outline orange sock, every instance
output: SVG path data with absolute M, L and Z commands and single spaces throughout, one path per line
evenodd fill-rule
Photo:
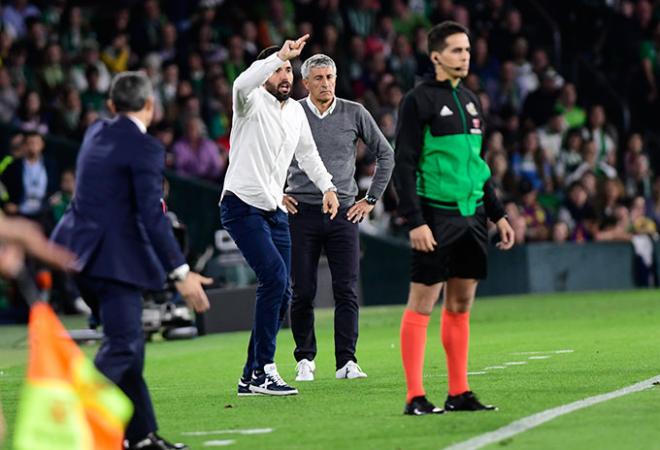
M 454 313 L 447 310 L 443 306 L 441 318 L 441 339 L 445 351 L 448 374 L 449 395 L 458 395 L 470 390 L 467 378 L 467 370 L 469 339 L 469 312 L 461 313 Z
M 407 388 L 407 402 L 410 402 L 412 398 L 425 395 L 425 391 L 423 387 L 423 370 L 428 324 L 431 316 L 420 314 L 406 308 L 402 317 L 400 333 L 401 351 L 402 360 L 405 373 Z

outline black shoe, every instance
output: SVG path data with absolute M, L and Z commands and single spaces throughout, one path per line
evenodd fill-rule
M 250 390 L 250 386 L 251 380 L 241 377 L 238 382 L 237 395 L 240 396 L 255 396 L 259 395 L 259 394 Z
M 459 395 L 453 396 L 448 396 L 445 402 L 445 409 L 447 412 L 462 411 L 472 411 L 493 410 L 497 410 L 497 407 L 492 405 L 485 405 L 480 402 L 472 391 L 467 391 Z
M 426 396 L 419 396 L 413 398 L 410 403 L 407 403 L 404 409 L 404 414 L 407 415 L 417 415 L 415 416 L 430 414 L 443 414 L 445 411 L 441 408 L 437 407 L 427 400 Z
M 250 391 L 254 393 L 277 396 L 297 395 L 299 390 L 289 385 L 282 379 L 277 370 L 275 363 L 274 363 L 264 365 L 264 371 L 261 371 L 253 373 L 251 382 L 249 386 Z
M 132 445 L 127 446 L 126 449 L 131 450 L 189 450 L 189 447 L 187 445 L 179 443 L 174 444 L 167 441 L 155 433 L 149 433 L 146 438 Z

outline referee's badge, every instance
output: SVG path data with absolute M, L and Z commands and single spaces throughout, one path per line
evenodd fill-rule
M 472 115 L 473 116 L 478 116 L 478 112 L 474 103 L 473 102 L 469 102 L 465 107 L 468 113 Z

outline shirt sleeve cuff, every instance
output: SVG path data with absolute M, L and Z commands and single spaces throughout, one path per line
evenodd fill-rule
M 408 228 L 409 230 L 413 230 L 413 229 L 426 224 L 426 223 L 421 212 L 416 212 L 416 213 L 406 216 Z
M 168 274 L 168 278 L 173 281 L 183 281 L 187 276 L 190 271 L 190 268 L 188 264 L 182 264 L 176 268 Z

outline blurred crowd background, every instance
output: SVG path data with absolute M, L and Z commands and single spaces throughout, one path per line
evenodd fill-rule
M 309 55 L 321 52 L 333 57 L 338 67 L 337 96 L 364 103 L 390 141 L 394 142 L 399 104 L 406 92 L 433 70 L 427 57 L 426 34 L 431 25 L 451 18 L 471 28 L 472 72 L 463 83 L 479 95 L 487 120 L 484 154 L 517 235 L 517 242 L 548 241 L 630 240 L 637 234 L 655 236 L 660 220 L 659 134 L 660 2 L 615 0 L 531 1 L 485 0 L 274 0 L 245 2 L 232 0 L 50 1 L 2 1 L 0 40 L 0 121 L 17 129 L 0 162 L 3 184 L 2 201 L 5 212 L 33 218 L 50 230 L 74 193 L 75 168 L 59 166 L 44 153 L 45 134 L 80 141 L 88 125 L 98 118 L 108 116 L 105 101 L 111 77 L 120 70 L 146 70 L 156 89 L 157 113 L 150 130 L 167 148 L 167 166 L 180 175 L 221 184 L 227 166 L 232 109 L 231 84 L 263 48 L 309 32 L 311 39 L 296 67 Z M 405 223 L 396 215 L 396 197 L 390 187 L 367 226 L 384 233 L 405 233 Z M 356 174 L 360 186 L 366 187 L 375 163 L 368 149 L 361 147 Z M 294 99 L 306 94 L 297 76 Z

